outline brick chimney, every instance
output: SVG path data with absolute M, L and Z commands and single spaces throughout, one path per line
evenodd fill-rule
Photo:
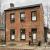
M 10 3 L 10 7 L 13 8 L 14 6 L 14 4 L 12 3 Z

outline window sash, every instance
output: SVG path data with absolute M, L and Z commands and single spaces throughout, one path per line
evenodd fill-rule
M 15 39 L 15 35 L 11 35 L 11 38 L 12 40 Z
M 36 33 L 33 33 L 33 40 L 37 39 L 36 38 Z
M 36 15 L 37 17 L 36 11 L 33 11 L 32 14 L 32 20 L 36 20 Z
M 25 39 L 25 29 L 21 29 L 20 31 L 21 35 L 21 39 Z
M 25 16 L 24 12 L 22 15 L 21 13 L 21 18 L 24 18 Z
M 47 34 L 47 38 L 50 39 L 50 34 L 48 32 Z
M 25 39 L 25 34 L 22 34 L 21 37 L 21 39 Z
M 13 22 L 15 21 L 15 15 L 14 14 L 10 14 L 10 21 Z
M 20 20 L 24 20 L 25 18 L 25 13 L 20 13 Z
M 13 19 L 15 18 L 15 15 L 13 14 L 11 14 L 10 18 Z
M 10 38 L 11 40 L 15 40 L 15 29 L 11 29 L 10 32 Z
M 36 16 L 32 16 L 32 20 L 36 20 Z
M 35 42 L 36 42 L 37 38 L 37 34 L 35 33 L 37 33 L 37 29 L 36 28 L 32 28 L 32 41 Z

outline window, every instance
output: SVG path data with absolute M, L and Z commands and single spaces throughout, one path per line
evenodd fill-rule
M 25 29 L 21 29 L 20 32 L 21 36 L 21 40 L 25 40 Z
M 47 37 L 48 39 L 46 40 L 50 41 L 50 33 L 47 33 Z
M 10 16 L 10 19 L 11 23 L 15 22 L 15 14 L 13 12 Z
M 21 13 L 20 14 L 20 20 L 23 21 L 24 21 L 25 17 L 25 13 L 23 12 Z
M 36 21 L 36 15 L 37 17 L 36 12 L 37 11 L 33 11 L 32 14 L 32 21 Z
M 15 29 L 11 29 L 10 32 L 10 37 L 11 41 L 14 41 L 15 39 Z
M 48 32 L 47 36 L 49 40 L 50 37 L 50 34 Z
M 32 29 L 32 38 L 33 42 L 36 41 L 36 37 L 37 29 Z

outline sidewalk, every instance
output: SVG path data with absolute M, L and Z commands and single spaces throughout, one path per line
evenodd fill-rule
M 8 46 L 3 46 L 3 48 L 0 44 L 0 50 L 50 50 L 50 46 L 27 46 L 29 45 L 21 46 L 16 46 L 18 45 L 14 46 L 9 47 L 11 46 L 6 47 Z

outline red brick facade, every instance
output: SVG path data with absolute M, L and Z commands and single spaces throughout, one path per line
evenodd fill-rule
M 31 34 L 31 30 L 32 28 L 36 28 L 37 30 L 37 34 L 36 32 L 37 36 L 37 43 L 39 41 L 44 42 L 44 20 L 43 13 L 43 9 L 41 4 L 39 4 L 35 5 L 26 7 L 18 8 L 12 8 L 5 10 L 6 20 L 5 18 L 6 24 L 5 22 L 6 26 L 6 44 L 10 43 L 11 42 L 10 39 L 10 29 L 13 29 L 11 28 L 15 29 L 15 40 L 16 44 L 20 44 L 21 43 L 22 44 L 29 43 L 30 37 L 29 39 L 29 34 Z M 21 28 L 25 28 L 26 40 L 25 41 L 21 41 L 20 38 L 20 30 Z M 35 21 L 31 21 L 31 13 L 32 11 L 36 11 L 37 13 L 37 20 Z M 22 9 L 25 13 L 25 21 L 23 22 L 20 21 L 20 11 L 22 11 Z M 15 14 L 15 22 L 12 24 L 11 25 L 10 18 L 10 14 L 13 13 Z

